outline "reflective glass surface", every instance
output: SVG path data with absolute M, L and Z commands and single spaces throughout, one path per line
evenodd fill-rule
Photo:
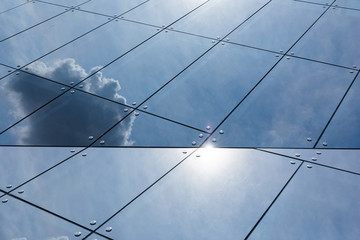
M 43 68 L 45 74 L 52 69 L 63 69 L 67 72 L 74 72 L 81 77 L 74 81 L 75 83 L 83 79 L 90 74 L 95 72 L 102 66 L 111 62 L 116 58 L 121 56 L 156 33 L 156 28 L 134 23 L 128 22 L 121 20 L 116 21 L 114 20 L 73 42 L 42 58 L 30 66 L 28 67 L 39 68 Z M 68 76 L 58 76 L 57 81 L 67 81 Z M 102 18 L 107 19 L 107 17 Z
M 30 72 L 16 71 L 7 77 L 0 80 L 0 113 L 1 117 L 0 126 L 0 133 L 19 120 L 25 117 L 29 114 L 57 96 L 62 93 L 62 89 L 67 89 L 67 86 L 52 82 L 34 75 L 31 70 L 26 70 Z
M 157 117 L 148 114 L 143 112 L 135 111 L 122 122 L 115 127 L 95 143 L 96 146 L 145 146 L 168 147 L 195 147 L 200 145 L 208 135 L 207 133 L 200 130 L 195 129 Z M 126 109 L 130 112 L 131 108 L 123 108 Z M 126 131 L 122 130 L 127 127 Z M 105 141 L 102 145 L 101 141 Z
M 0 0 L 0 240 L 141 239 L 285 239 L 352 239 L 357 240 L 360 232 L 359 184 L 360 114 L 358 104 L 360 58 L 359 39 L 360 4 L 353 0 L 30 0 Z
M 321 4 L 329 5 L 334 1 L 328 0 L 304 0 L 302 1 L 304 2 L 312 3 Z M 303 0 L 295 0 L 296 1 L 301 1 Z
M 309 161 L 314 163 L 314 164 L 318 163 L 337 168 L 353 172 L 360 173 L 360 166 L 359 161 L 360 155 L 360 151 L 356 150 L 348 150 L 326 149 L 269 149 L 265 149 L 271 152 L 283 154 L 291 157 L 295 157 L 300 159 Z
M 0 15 L 0 25 L 2 26 L 0 29 L 0 40 L 1 40 L 14 34 L 25 29 L 41 22 L 62 12 L 64 12 L 64 8 L 55 7 L 55 6 L 34 1 L 30 3 L 23 5 L 10 11 L 5 12 Z
M 134 102 L 140 103 L 152 94 L 186 67 L 214 44 L 208 39 L 200 38 L 171 31 L 167 32 L 163 31 L 156 36 L 103 70 L 85 81 L 82 85 L 83 90 L 117 101 L 122 96 L 130 106 Z M 150 112 L 152 108 L 148 105 Z M 101 92 L 98 88 L 102 88 Z
M 75 6 L 80 4 L 88 2 L 87 0 L 42 0 L 42 1 L 55 4 L 58 4 L 71 7 L 71 6 Z M 93 1 L 98 1 L 96 0 L 90 0 Z
M 175 24 L 173 25 L 174 29 L 214 38 L 222 38 L 254 13 L 269 1 L 264 0 L 248 1 L 220 0 L 211 0 L 204 5 Z
M 6 191 L 10 191 L 16 187 L 21 184 L 44 171 L 65 159 L 69 157 L 80 150 L 77 148 L 52 148 L 30 147 L 0 147 L 0 157 L 1 155 L 0 163 L 1 167 L 0 176 L 0 188 Z M 10 184 L 12 187 L 9 188 Z
M 2 2 L 1 0 L 0 9 L 0 14 L 1 14 L 6 11 L 11 11 L 13 9 L 18 7 L 23 4 L 27 4 L 29 2 L 25 0 L 3 0 Z
M 23 186 L 24 193 L 19 196 L 38 205 L 90 228 L 94 229 L 153 183 L 190 153 L 191 149 L 105 149 L 91 148 L 74 157 L 56 168 L 37 178 Z M 89 224 L 95 220 L 97 224 Z M 86 152 L 87 156 L 83 156 Z
M 0 65 L 0 78 L 4 76 L 9 73 L 10 70 L 10 72 L 14 70 L 10 68 L 5 67 L 7 66 Z
M 236 105 L 279 59 L 272 53 L 265 52 L 226 43 L 225 45 L 219 44 L 200 59 L 147 102 L 145 104 L 152 107 L 148 110 L 156 114 L 202 129 L 209 125 L 213 128 L 219 124 L 223 119 Z
M 110 102 L 87 94 L 79 91 L 75 91 L 71 90 L 42 108 L 6 132 L 0 135 L 0 144 L 23 145 L 70 146 L 87 146 L 109 128 L 125 116 L 122 105 Z M 117 132 L 119 135 L 117 139 L 120 142 L 125 141 L 126 132 L 129 130 L 131 121 L 125 120 Z M 30 100 L 24 108 L 34 108 Z M 35 89 L 32 94 L 41 96 L 43 92 L 39 92 Z M 57 91 L 62 92 L 57 86 Z M 90 135 L 94 138 L 89 139 Z M 19 104 L 26 103 L 24 101 Z
M 219 129 L 214 137 L 218 139 L 217 146 L 252 146 L 285 147 L 313 147 L 314 142 L 319 136 L 350 84 L 354 75 L 349 73 L 347 69 L 338 68 L 314 62 L 293 58 L 288 59 L 284 58 L 253 92 L 249 96 L 230 116 Z M 309 143 L 307 138 L 315 139 Z M 224 131 L 224 134 L 220 134 L 220 130 Z
M 299 163 L 292 165 L 287 159 L 253 150 L 233 150 L 208 148 L 199 150 L 193 154 L 156 185 L 135 201 L 97 231 L 115 239 L 243 239 L 295 170 Z M 113 230 L 107 234 L 106 230 L 109 226 Z
M 275 0 L 270 3 L 252 18 L 240 27 L 229 36 L 230 41 L 243 44 L 262 48 L 275 51 L 281 51 L 279 50 L 287 51 L 321 14 L 324 10 L 321 5 L 310 4 L 302 2 L 298 2 L 291 0 Z
M 7 196 L 0 198 L 1 201 L 8 200 L 6 203 L 0 203 L 0 219 L 1 225 L 0 238 L 4 240 L 25 240 L 29 239 L 64 240 L 75 239 L 74 234 L 81 231 L 81 236 L 84 236 L 89 233 L 88 231 L 61 219 L 20 201 L 10 196 Z
M 330 8 L 324 15 L 311 29 L 294 47 L 292 50 L 297 56 L 308 58 L 349 67 L 355 66 L 360 67 L 360 50 L 357 41 L 353 41 L 360 38 L 360 31 L 353 29 L 354 26 L 358 26 L 360 22 L 360 11 L 337 8 Z
M 208 1 L 205 0 L 191 1 L 185 0 L 157 0 L 155 1 L 151 0 L 130 12 L 124 15 L 124 18 L 127 19 L 154 25 L 159 26 L 166 26 L 177 20 L 194 9 Z
M 333 4 L 336 6 L 351 8 L 358 9 L 360 10 L 360 1 L 356 0 L 335 0 L 337 1 Z
M 360 234 L 360 230 L 358 227 L 360 220 L 360 202 L 357 200 L 360 193 L 360 176 L 333 170 L 315 165 L 310 169 L 304 164 L 297 174 L 293 179 L 255 230 L 249 239 L 332 239 L 357 239 Z
M 79 11 L 70 12 L 70 11 L 61 15 L 42 24 L 6 40 L 7 41 L 0 42 L 0 63 L 4 63 L 13 66 L 20 65 L 22 66 L 30 62 L 67 43 L 75 38 L 107 21 L 105 17 Z M 10 26 L 15 23 L 9 23 Z
M 142 0 L 122 1 L 117 1 L 97 0 L 87 1 L 84 5 L 80 6 L 82 10 L 90 11 L 94 11 L 101 14 L 112 15 L 110 16 L 116 15 L 120 15 L 138 6 L 143 3 L 147 2 L 146 0 Z
M 360 110 L 358 107 L 360 99 L 359 93 L 360 89 L 360 77 L 357 77 L 353 85 L 350 89 L 348 93 L 325 132 L 318 144 L 317 147 L 342 148 L 360 148 L 360 140 L 359 136 L 360 132 Z M 323 142 L 327 142 L 327 146 L 323 146 Z

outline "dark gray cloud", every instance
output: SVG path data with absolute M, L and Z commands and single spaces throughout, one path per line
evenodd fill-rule
M 84 146 L 90 143 L 88 136 L 94 136 L 96 138 L 125 116 L 124 107 L 118 104 L 107 101 L 76 90 L 74 94 L 67 93 L 22 122 L 11 131 L 15 138 L 17 144 L 32 144 Z M 61 85 L 50 82 L 29 74 L 22 73 L 18 75 L 13 74 L 11 80 L 6 85 L 9 99 L 16 107 L 16 111 L 19 116 L 31 112 L 35 109 L 61 93 Z M 69 85 L 72 81 L 74 85 L 101 67 L 94 67 L 88 73 L 79 65 L 77 65 L 74 59 L 65 59 L 55 63 L 53 66 L 48 66 L 44 63 L 40 62 L 31 65 L 28 71 L 36 74 Z M 83 89 L 101 95 L 112 96 L 112 99 L 122 103 L 126 103 L 126 99 L 117 93 L 121 88 L 119 83 L 116 79 L 104 77 L 102 73 L 98 72 L 84 82 L 83 83 Z M 130 138 L 134 115 L 126 119 L 117 127 L 112 131 L 117 131 L 112 136 L 111 142 L 120 145 L 132 145 Z

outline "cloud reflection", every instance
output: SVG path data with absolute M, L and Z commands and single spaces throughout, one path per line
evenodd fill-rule
M 26 119 L 14 132 L 18 140 L 19 144 L 84 145 L 84 136 L 88 136 L 92 135 L 96 138 L 96 133 L 100 134 L 125 116 L 124 109 L 122 106 L 76 91 L 76 94 L 62 96 L 55 101 L 32 116 Z M 55 83 L 44 85 L 44 81 L 34 75 L 24 74 L 13 74 L 11 80 L 6 84 L 9 100 L 16 106 L 15 115 L 24 115 L 33 111 L 39 106 L 45 104 L 48 100 L 44 101 L 44 99 L 51 99 L 57 95 L 61 86 L 56 86 Z M 75 60 L 70 58 L 57 61 L 51 67 L 42 62 L 37 62 L 31 65 L 28 70 L 31 73 L 69 85 L 73 85 L 79 82 L 94 72 L 99 70 L 100 66 L 93 67 L 88 73 L 80 65 L 76 64 Z M 90 91 L 95 94 L 110 96 L 112 100 L 126 104 L 126 99 L 118 93 L 121 88 L 118 79 L 104 77 L 102 72 L 98 72 L 82 83 L 84 91 Z M 116 144 L 123 145 L 130 145 L 133 143 L 130 138 L 134 117 L 132 116 L 122 121 L 119 127 L 116 128 Z

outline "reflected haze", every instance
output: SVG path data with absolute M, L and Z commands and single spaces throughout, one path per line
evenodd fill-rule
M 253 93 L 247 98 L 219 128 L 224 131 L 224 135 L 218 132 L 213 136 L 219 139 L 216 145 L 229 147 L 242 146 L 249 147 L 253 146 L 274 147 L 301 147 L 312 148 L 328 120 L 336 109 L 338 103 L 344 95 L 354 76 L 348 70 L 320 64 L 315 62 L 305 61 L 295 58 L 284 58 L 263 81 Z M 310 137 L 310 141 L 306 140 Z
M 355 239 L 359 236 L 359 152 L 359 88 L 360 50 L 358 46 L 360 13 L 359 0 L 116 0 L 1 0 L 0 8 L 0 240 L 143 239 Z
M 126 208 L 98 231 L 107 235 L 112 238 L 133 239 L 243 239 L 275 195 L 295 170 L 297 166 L 289 164 L 288 159 L 274 156 L 252 150 L 233 150 L 206 148 L 197 151 L 177 168 L 130 206 Z M 112 226 L 112 232 L 106 234 L 105 227 Z
M 285 240 L 286 239 L 329 239 L 333 240 L 338 239 L 343 239 L 345 234 L 347 239 L 356 239 L 360 233 L 358 226 L 360 220 L 359 215 L 360 204 L 356 197 L 360 194 L 359 181 L 359 176 L 345 173 L 325 168 L 314 166 L 310 169 L 303 165 L 299 172 L 282 194 L 249 239 L 264 239 L 264 238 Z
M 1 225 L 0 238 L 6 240 L 28 240 L 35 239 L 58 240 L 67 240 L 74 239 L 74 233 L 79 232 L 86 235 L 90 232 L 77 226 L 56 217 L 34 207 L 24 203 L 12 197 L 7 196 L 0 198 L 1 201 L 7 198 L 8 202 L 0 205 L 0 217 Z
M 331 63 L 352 68 L 353 66 L 360 67 L 360 50 L 357 43 L 354 39 L 360 39 L 360 31 L 353 29 L 353 26 L 358 26 L 360 22 L 360 11 L 350 10 L 339 8 L 330 8 L 324 15 L 314 26 L 291 50 L 298 56 Z
M 189 154 L 192 149 L 113 149 L 91 148 L 74 157 L 53 170 L 41 176 L 35 180 L 23 186 L 24 192 L 20 197 L 44 207 L 91 228 L 98 227 L 89 225 L 90 221 L 95 220 L 99 223 L 105 220 L 139 194 L 147 187 L 155 181 Z M 83 156 L 85 152 L 87 156 Z

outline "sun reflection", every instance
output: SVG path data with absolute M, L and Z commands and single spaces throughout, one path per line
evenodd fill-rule
M 196 172 L 204 175 L 211 176 L 220 175 L 224 173 L 225 168 L 228 163 L 228 161 L 223 161 L 221 160 L 226 159 L 227 156 L 226 152 L 220 150 L 222 149 L 215 148 L 212 144 L 208 144 L 207 146 L 198 150 L 195 154 L 195 158 L 193 163 L 193 167 Z

